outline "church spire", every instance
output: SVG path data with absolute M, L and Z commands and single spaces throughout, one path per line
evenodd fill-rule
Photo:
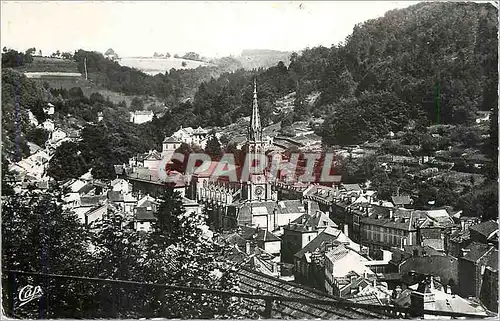
M 249 140 L 253 140 L 260 141 L 262 140 L 262 130 L 259 111 L 257 99 L 257 90 L 256 79 L 254 79 L 254 85 L 253 102 L 251 120 L 249 131 Z

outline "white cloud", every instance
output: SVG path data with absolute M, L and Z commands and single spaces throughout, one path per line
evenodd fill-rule
M 405 7 L 415 3 L 403 1 L 395 2 L 308 2 L 198 2 L 40 2 L 5 2 L 1 3 L 2 14 L 1 25 L 2 45 L 23 50 L 33 46 L 50 53 L 58 49 L 62 51 L 71 51 L 81 48 L 104 52 L 107 48 L 111 47 L 122 56 L 141 55 L 151 55 L 155 51 L 160 52 L 181 53 L 189 51 L 195 51 L 207 56 L 237 54 L 243 49 L 261 48 L 281 50 L 295 50 L 320 45 L 329 46 L 345 39 L 356 23 L 381 16 L 388 10 Z

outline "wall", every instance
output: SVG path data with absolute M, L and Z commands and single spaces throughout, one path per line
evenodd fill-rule
M 144 160 L 144 167 L 151 169 L 158 169 L 159 165 L 161 161 L 159 160 Z
M 106 215 L 107 211 L 107 206 L 103 206 L 93 212 L 90 215 L 86 215 L 86 224 L 89 224 L 99 219 L 102 219 L 103 216 Z
M 281 251 L 281 241 L 273 241 L 271 242 L 265 242 L 264 246 L 264 250 L 272 254 L 276 254 L 280 255 Z
M 493 270 L 487 267 L 483 276 L 483 280 L 481 288 L 480 297 L 481 302 L 491 311 L 498 312 L 498 270 Z
M 138 221 L 134 222 L 134 226 L 136 231 L 143 231 L 147 232 L 151 230 L 152 227 L 151 222 L 136 222 Z
M 475 263 L 464 259 L 460 257 L 458 265 L 459 295 L 465 298 L 475 295 L 476 281 L 477 270 L 481 270 L 476 268 Z
M 418 273 L 427 274 L 431 274 L 434 276 L 439 276 L 443 284 L 447 285 L 451 282 L 453 291 L 457 292 L 459 288 L 456 288 L 459 279 L 458 268 L 458 259 L 450 256 L 430 256 L 426 257 L 411 257 L 400 265 L 398 273 L 405 274 L 413 270 Z

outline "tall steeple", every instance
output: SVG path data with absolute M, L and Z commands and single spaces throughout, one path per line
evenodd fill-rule
M 262 141 L 262 130 L 260 117 L 257 98 L 257 90 L 256 79 L 254 79 L 254 86 L 253 101 L 251 119 L 249 130 L 248 140 L 251 141 Z

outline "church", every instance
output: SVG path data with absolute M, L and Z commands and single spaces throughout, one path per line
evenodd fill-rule
M 211 173 L 217 166 L 218 162 L 213 162 L 207 171 L 200 173 L 193 174 L 189 194 L 194 200 L 204 204 L 209 214 L 214 230 L 232 229 L 241 226 L 252 226 L 264 228 L 270 231 L 274 231 L 285 225 L 306 213 L 306 209 L 300 200 L 287 200 L 279 201 L 277 197 L 278 194 L 267 174 L 265 169 L 249 170 L 248 180 L 236 182 L 232 182 L 222 177 L 212 177 Z M 257 96 L 257 86 L 254 80 L 254 88 L 251 118 L 247 133 L 248 155 L 249 159 L 258 159 L 264 156 L 266 143 L 263 139 L 263 130 L 260 117 Z

